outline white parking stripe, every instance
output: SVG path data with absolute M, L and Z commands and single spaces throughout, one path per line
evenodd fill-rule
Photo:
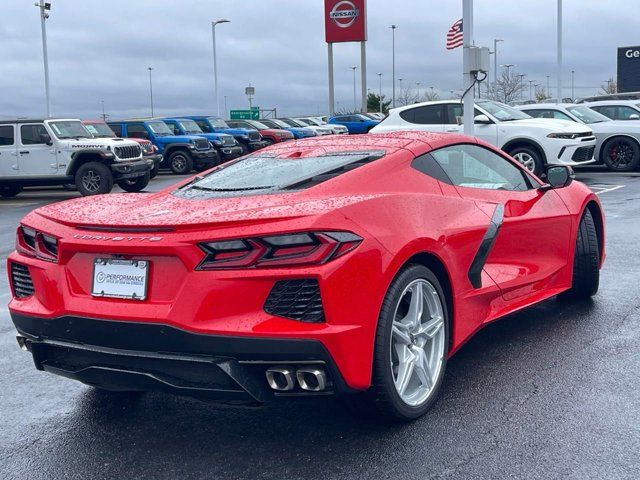
M 611 192 L 622 188 L 626 185 L 616 185 L 618 186 L 613 186 L 609 188 L 606 188 L 596 192 L 595 191 L 596 195 L 600 195 L 601 194 Z

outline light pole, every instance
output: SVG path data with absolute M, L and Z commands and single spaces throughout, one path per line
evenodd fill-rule
M 395 82 L 395 30 L 398 28 L 397 25 L 392 25 L 388 28 L 392 28 L 392 106 L 394 109 L 396 105 Z
M 547 98 L 551 98 L 550 91 L 550 85 L 549 83 L 550 75 L 546 75 L 547 83 Z
M 102 118 L 106 123 L 106 116 L 105 111 L 104 100 L 101 100 L 102 112 Z
M 227 107 L 227 95 L 225 95 L 224 98 L 224 119 L 228 118 L 227 117 L 228 112 Z
M 416 86 L 417 90 L 418 102 L 420 99 L 420 88 L 421 82 L 417 81 L 419 82 L 416 82 Z
M 572 100 L 575 100 L 574 88 L 575 70 L 571 70 L 571 94 Z
M 507 69 L 507 76 L 509 79 L 510 75 L 510 69 L 515 66 L 517 65 L 513 64 L 503 64 L 499 66 Z
M 377 73 L 377 74 L 379 77 L 379 112 L 382 113 L 383 113 L 382 96 L 382 73 Z
M 150 96 L 151 117 L 152 119 L 154 116 L 154 108 L 153 98 L 152 77 L 152 71 L 155 70 L 151 67 L 148 67 L 149 75 Z
M 498 58 L 498 53 L 497 46 L 498 42 L 502 42 L 505 40 L 501 39 L 494 39 L 494 83 L 496 83 L 498 78 L 497 74 Z
M 402 102 L 403 100 L 403 98 L 402 83 L 404 79 L 402 78 L 398 78 L 399 86 L 399 102 Z
M 563 52 L 563 34 L 562 30 L 563 26 L 563 17 L 562 0 L 558 0 L 557 5 L 557 103 L 562 103 L 562 74 Z
M 353 66 L 349 67 L 353 70 L 353 91 L 354 109 L 354 113 L 357 112 L 357 104 L 356 85 L 356 72 L 357 66 Z
M 46 21 L 49 17 L 49 12 L 51 9 L 51 3 L 47 2 L 46 4 L 44 0 L 40 0 L 36 3 L 34 5 L 40 9 L 42 38 L 43 57 L 44 69 L 45 85 L 46 107 L 46 114 L 47 118 L 51 118 L 51 108 L 50 93 L 49 80 L 48 57 L 46 26 Z
M 529 80 L 529 100 L 531 101 L 533 100 L 532 95 L 532 89 L 533 83 L 536 81 L 532 80 Z
M 216 25 L 223 23 L 229 23 L 230 21 L 226 19 L 220 19 L 211 22 L 212 28 L 212 37 L 213 55 L 214 77 L 214 86 L 215 98 L 216 102 L 217 116 L 221 115 L 220 114 L 220 108 L 218 90 L 217 60 L 216 53 L 216 40 L 215 29 Z
M 521 99 L 524 95 L 523 96 L 524 84 L 524 77 L 526 77 L 526 74 L 518 74 L 517 76 L 519 77 L 520 81 L 520 85 L 521 91 L 519 96 Z

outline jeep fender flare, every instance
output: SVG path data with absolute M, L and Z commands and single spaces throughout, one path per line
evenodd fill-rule
M 80 149 L 73 152 L 71 156 L 71 161 L 67 167 L 66 174 L 70 176 L 73 176 L 79 167 L 84 163 L 90 161 L 99 161 L 105 163 L 111 163 L 116 156 L 111 152 L 98 149 Z M 107 156 L 108 153 L 112 156 Z
M 194 144 L 187 142 L 177 142 L 179 143 L 175 143 L 165 144 L 162 153 L 164 158 L 168 158 L 168 156 L 172 154 L 176 149 L 186 149 L 187 151 L 191 150 L 188 148 Z

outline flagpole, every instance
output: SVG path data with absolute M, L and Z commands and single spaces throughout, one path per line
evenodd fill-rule
M 472 87 L 474 80 L 469 71 L 470 53 L 470 48 L 473 43 L 473 0 L 463 0 L 463 87 L 466 92 L 463 98 L 464 105 L 464 135 L 474 136 L 474 92 Z

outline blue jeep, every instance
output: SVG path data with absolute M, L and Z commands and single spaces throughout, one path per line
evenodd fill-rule
M 328 122 L 330 124 L 337 124 L 346 126 L 350 134 L 362 134 L 367 133 L 374 127 L 380 123 L 380 121 L 372 119 L 362 114 L 348 114 L 346 115 L 338 115 L 330 118 Z
M 197 171 L 202 171 L 219 164 L 218 154 L 207 139 L 200 136 L 190 135 L 184 135 L 176 136 L 163 121 L 156 119 L 138 119 L 134 120 L 112 121 L 107 123 L 119 137 L 128 137 L 149 139 L 158 149 L 158 153 L 162 154 L 163 158 L 160 167 L 169 168 L 174 174 L 189 174 L 194 167 Z
M 185 135 L 194 135 L 207 138 L 217 151 L 221 163 L 238 157 L 243 154 L 243 150 L 233 136 L 225 133 L 204 133 L 195 121 L 190 119 L 176 118 L 163 118 L 163 120 L 169 127 L 173 131 L 174 135 L 180 136 Z
M 233 135 L 243 149 L 243 154 L 245 154 L 268 146 L 268 142 L 263 141 L 259 132 L 255 129 L 237 128 L 232 128 L 222 119 L 217 117 L 202 115 L 188 115 L 179 117 L 180 118 L 190 119 L 196 122 L 203 132 L 208 133 L 224 133 Z

